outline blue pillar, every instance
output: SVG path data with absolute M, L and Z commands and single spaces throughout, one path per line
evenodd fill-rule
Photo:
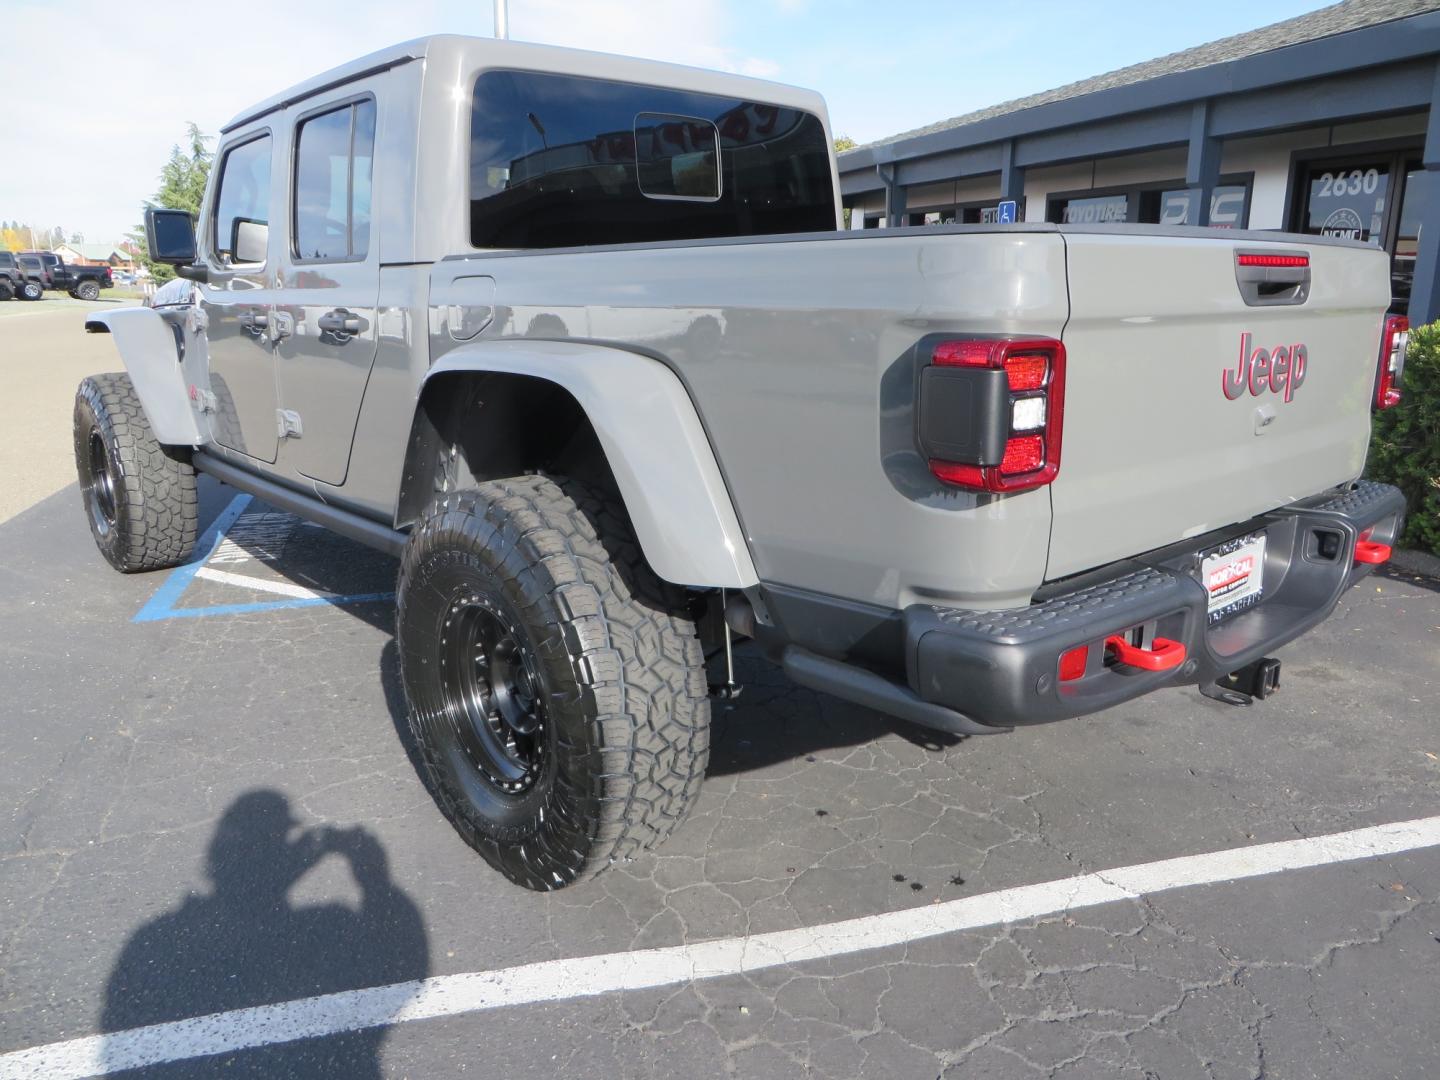
M 1190 224 L 1209 226 L 1210 207 L 1215 189 L 1219 182 L 1221 142 L 1209 133 L 1209 101 L 1200 101 L 1193 105 L 1188 146 L 1186 180 L 1192 211 Z
M 906 223 L 907 190 L 899 181 L 899 163 L 892 163 L 884 165 L 877 165 L 877 170 L 885 187 L 885 225 L 890 228 L 903 227 Z
M 1017 202 L 1018 219 L 1024 221 L 1024 192 L 1025 170 L 1014 163 L 1015 142 L 1012 138 L 1001 145 L 1000 201 L 1011 200 Z
M 1420 325 L 1440 319 L 1440 64 L 1437 63 L 1423 153 L 1425 173 L 1424 204 L 1408 314 L 1411 324 Z

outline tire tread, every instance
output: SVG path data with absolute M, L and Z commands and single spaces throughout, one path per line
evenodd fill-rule
M 535 647 L 543 655 L 567 654 L 589 728 L 585 742 L 598 753 L 592 820 L 586 823 L 588 850 L 545 853 L 541 861 L 565 864 L 563 885 L 588 878 L 615 861 L 626 860 L 657 845 L 685 819 L 703 783 L 709 752 L 709 704 L 702 648 L 685 607 L 685 592 L 658 580 L 645 561 L 619 502 L 569 478 L 529 475 L 480 483 L 476 488 L 444 495 L 422 518 L 401 562 L 399 593 L 403 607 L 407 583 L 433 548 L 423 537 L 459 530 L 488 536 L 503 567 L 517 583 L 531 614 L 527 622 L 556 630 Z M 441 784 L 440 762 L 426 743 L 423 719 L 411 705 L 410 724 L 433 784 Z M 543 873 L 530 880 L 497 863 L 513 879 L 532 888 L 556 887 Z M 463 836 L 495 863 L 492 853 L 446 809 Z
M 169 568 L 184 562 L 194 549 L 198 524 L 198 495 L 195 471 L 184 450 L 163 446 L 156 439 L 128 374 L 106 373 L 88 377 L 79 385 L 75 414 L 75 447 L 77 466 L 84 474 L 90 415 L 101 430 L 120 466 L 123 490 L 116 493 L 123 506 L 111 545 L 100 542 L 101 550 L 116 569 L 129 573 Z

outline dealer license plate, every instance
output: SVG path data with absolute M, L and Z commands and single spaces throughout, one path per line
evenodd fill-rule
M 1209 619 L 1214 622 L 1251 606 L 1259 600 L 1263 592 L 1263 572 L 1266 538 L 1265 533 L 1257 533 L 1230 541 L 1203 557 L 1201 568 L 1201 581 L 1207 591 Z

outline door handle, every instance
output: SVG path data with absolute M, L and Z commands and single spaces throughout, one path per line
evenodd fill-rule
M 269 326 L 269 317 L 265 312 L 253 309 L 244 309 L 238 314 L 237 319 L 238 324 L 247 331 L 257 335 Z
M 321 331 L 339 335 L 349 335 L 358 334 L 361 330 L 361 320 L 359 316 L 343 308 L 337 308 L 320 316 L 316 323 Z

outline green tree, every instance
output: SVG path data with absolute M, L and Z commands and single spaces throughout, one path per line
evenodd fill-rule
M 856 148 L 858 144 L 854 139 L 847 135 L 842 134 L 835 137 L 833 141 L 833 147 L 836 154 Z M 851 225 L 851 208 L 843 208 L 842 215 L 844 228 L 849 229 Z
M 1370 478 L 1398 486 L 1406 495 L 1408 507 L 1407 527 L 1401 543 L 1440 554 L 1440 322 L 1414 328 L 1410 333 L 1403 383 L 1405 393 L 1399 406 L 1376 413 L 1366 473 Z
M 194 122 L 187 124 L 187 146 L 175 145 L 159 176 L 160 186 L 153 197 L 145 202 L 145 208 L 186 209 L 194 216 L 198 215 L 213 157 L 207 144 L 210 140 Z M 143 224 L 129 234 L 140 254 L 140 261 L 148 268 L 154 282 L 162 283 L 174 277 L 173 270 L 167 265 L 154 262 L 148 254 Z

